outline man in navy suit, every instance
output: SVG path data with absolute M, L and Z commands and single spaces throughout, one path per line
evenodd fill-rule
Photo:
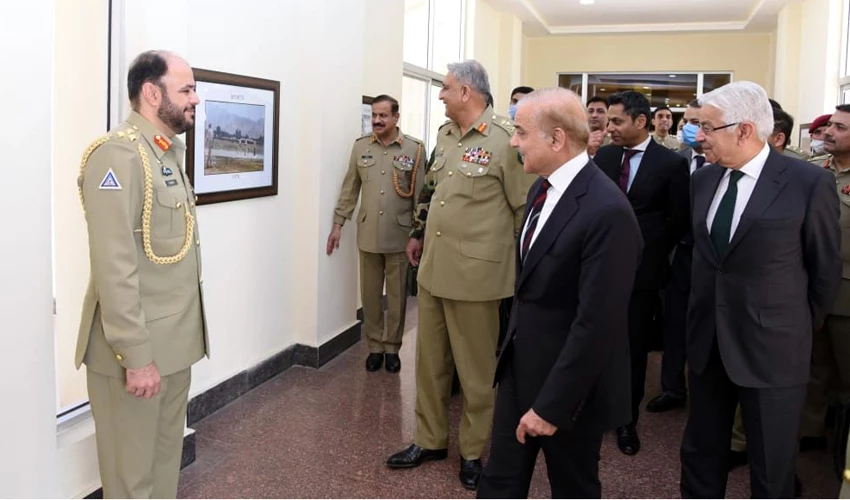
M 702 96 L 698 137 L 709 163 L 692 176 L 692 228 L 694 241 L 691 295 L 687 323 L 687 352 L 691 409 L 681 448 L 681 491 L 683 498 L 723 498 L 726 488 L 731 430 L 736 404 L 740 403 L 748 444 L 752 497 L 793 497 L 797 442 L 811 364 L 812 334 L 820 329 L 833 303 L 841 277 L 839 202 L 832 172 L 776 152 L 766 142 L 774 127 L 772 107 L 764 90 L 752 82 L 734 82 Z
M 495 377 L 498 387 L 490 454 L 480 486 L 479 498 L 526 498 L 538 451 L 543 448 L 553 497 L 599 498 L 602 492 L 597 470 L 603 433 L 631 420 L 627 322 L 629 301 L 643 243 L 637 222 L 625 194 L 593 164 L 587 153 L 589 130 L 583 106 L 575 94 L 564 88 L 552 88 L 529 93 L 519 104 L 512 144 L 520 150 L 526 172 L 540 175 L 530 191 L 517 247 L 517 275 L 514 306 Z

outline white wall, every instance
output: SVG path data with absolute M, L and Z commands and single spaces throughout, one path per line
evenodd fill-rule
M 0 398 L 4 404 L 0 420 L 0 497 L 61 497 L 57 477 L 52 312 L 51 233 L 51 162 L 53 130 L 53 50 L 55 9 L 53 0 L 29 0 L 6 3 L 0 20 L 0 63 L 5 69 L 0 84 L 0 91 L 6 96 L 0 129 L 6 161 L 2 169 L 9 187 L 0 199 L 2 238 L 0 244 L 0 350 L 4 355 L 0 377 Z

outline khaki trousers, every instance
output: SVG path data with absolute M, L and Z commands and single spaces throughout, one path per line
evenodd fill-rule
M 479 459 L 489 437 L 493 419 L 494 397 L 493 381 L 496 362 L 495 352 L 499 330 L 499 300 L 477 302 L 459 301 L 437 298 L 420 286 L 418 295 L 419 317 L 416 352 L 416 419 L 417 423 L 414 444 L 427 449 L 447 449 L 449 432 L 448 409 L 454 368 L 456 366 L 463 396 L 463 407 L 458 439 L 460 455 L 467 460 Z
M 807 389 L 806 404 L 804 408 L 801 435 L 805 437 L 825 437 L 825 421 L 831 393 L 843 400 L 850 396 L 850 317 L 830 315 L 826 319 L 823 329 L 813 336 L 813 342 L 811 376 Z
M 88 369 L 87 376 L 88 392 L 95 424 L 98 459 L 104 498 L 176 498 L 182 454 L 183 439 L 191 374 L 191 367 L 174 374 L 162 377 L 160 393 L 150 399 L 139 399 L 126 392 L 124 378 L 103 376 Z
M 398 353 L 401 347 L 405 321 L 407 298 L 407 274 L 409 263 L 404 252 L 383 254 L 360 251 L 361 299 L 363 306 L 364 323 L 363 328 L 370 353 Z M 383 305 L 382 301 L 385 277 L 386 279 L 387 307 L 387 326 L 385 335 Z

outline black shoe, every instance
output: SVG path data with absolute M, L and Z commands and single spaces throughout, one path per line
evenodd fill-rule
M 386 466 L 393 469 L 400 469 L 417 467 L 426 461 L 433 460 L 442 460 L 447 458 L 447 449 L 431 450 L 422 448 L 412 443 L 408 448 L 389 457 L 386 462 Z
M 795 498 L 801 498 L 802 496 L 802 484 L 800 479 L 798 475 L 796 474 L 795 473 L 794 480 L 794 494 Z
M 740 451 L 730 450 L 728 464 L 729 462 L 729 472 L 736 468 L 746 465 L 748 462 L 748 456 L 746 451 Z
M 384 353 L 370 353 L 367 358 L 365 364 L 366 370 L 370 372 L 374 372 L 380 369 L 383 364 L 384 360 Z
M 825 450 L 828 448 L 827 437 L 819 437 L 805 436 L 800 439 L 799 450 L 801 452 L 816 450 Z
M 676 397 L 668 393 L 663 393 L 649 402 L 646 406 L 646 410 L 653 413 L 659 413 L 668 411 L 677 408 L 684 408 L 687 401 L 685 397 Z
M 635 455 L 639 452 L 641 445 L 635 426 L 630 424 L 626 426 L 620 427 L 617 430 L 617 443 L 620 451 L 627 455 Z
M 385 356 L 385 368 L 387 372 L 394 373 L 398 373 L 401 368 L 401 362 L 398 353 L 387 353 Z
M 460 481 L 464 488 L 475 491 L 478 487 L 483 469 L 482 463 L 480 459 L 470 460 L 461 459 L 461 464 L 459 476 Z

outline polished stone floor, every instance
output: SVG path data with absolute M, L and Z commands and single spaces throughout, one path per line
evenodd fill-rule
M 415 393 L 414 362 L 416 314 L 415 301 L 411 301 L 403 349 L 401 374 L 393 375 L 382 371 L 368 374 L 362 367 L 367 351 L 362 341 L 320 369 L 294 367 L 196 424 L 197 460 L 182 472 L 179 494 L 182 498 L 474 498 L 474 494 L 461 488 L 457 476 L 459 465 L 455 438 L 462 397 L 456 395 L 451 402 L 452 435 L 448 460 L 428 463 L 416 469 L 392 472 L 384 467 L 385 457 L 407 446 L 413 438 Z M 629 458 L 618 451 L 613 433 L 604 440 L 600 473 L 605 498 L 675 498 L 679 496 L 679 446 L 686 419 L 685 409 L 662 414 L 644 414 L 638 429 L 644 446 L 639 454 Z M 826 451 L 802 453 L 797 466 L 804 485 L 805 498 L 836 498 L 839 484 L 830 471 L 830 455 Z M 744 467 L 730 473 L 727 497 L 749 498 L 748 469 Z M 530 493 L 531 498 L 548 498 L 550 494 L 541 455 Z M 652 354 L 649 365 L 647 399 L 656 396 L 660 356 Z

